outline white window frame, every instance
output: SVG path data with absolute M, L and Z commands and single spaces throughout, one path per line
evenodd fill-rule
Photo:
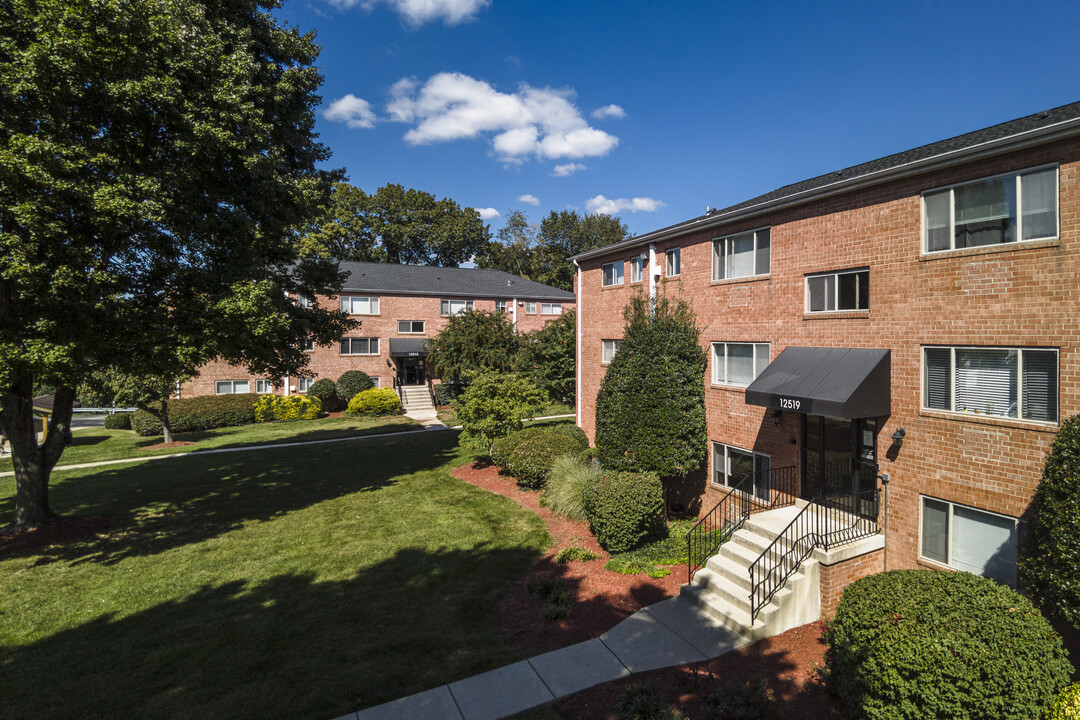
M 440 299 L 440 315 L 444 317 L 463 314 L 465 312 L 474 310 L 474 300 L 446 299 Z
M 770 343 L 724 341 L 712 342 L 712 384 L 746 388 L 750 383 L 745 384 L 728 381 L 728 358 L 727 345 L 747 345 L 752 346 L 753 368 L 753 377 L 750 382 L 753 382 L 768 365 L 771 361 L 771 348 Z M 759 351 L 760 347 L 765 347 L 765 356 L 770 359 L 766 362 L 762 363 L 759 358 Z M 722 358 L 718 357 L 718 350 L 722 347 L 724 351 Z
M 560 315 L 562 312 L 562 303 L 540 303 L 540 314 L 545 315 Z
M 379 297 L 369 296 L 361 296 L 343 295 L 340 299 L 340 310 L 350 315 L 380 315 L 379 301 Z
M 306 393 L 314 383 L 316 380 L 316 378 L 298 378 L 298 393 Z
M 537 303 L 533 302 L 525 302 L 525 313 L 529 315 L 537 314 Z
M 496 313 L 497 312 L 503 312 L 503 313 L 507 312 L 507 301 L 503 300 L 496 300 L 494 303 Z
M 621 339 L 606 339 L 602 341 L 602 364 L 610 364 L 614 356 L 618 352 L 621 341 Z
M 677 276 L 681 274 L 681 248 L 672 248 L 665 251 L 665 256 L 666 260 L 665 267 L 665 274 L 669 277 Z
M 305 338 L 302 342 L 301 348 L 303 352 L 314 352 L 315 348 L 314 339 L 309 337 L 310 338 Z
M 215 383 L 215 395 L 236 394 L 245 394 L 250 392 L 250 380 L 217 380 Z M 229 384 L 229 389 L 225 391 L 221 389 L 224 384 Z M 242 384 L 246 387 L 241 391 L 237 390 L 237 386 Z
M 379 355 L 380 343 L 378 337 L 345 337 L 340 339 L 339 347 L 339 354 L 342 356 L 375 356 Z M 352 349 L 355 340 L 366 340 L 369 348 L 369 352 L 354 352 Z M 349 352 L 342 351 L 340 344 L 349 341 Z M 371 350 L 372 345 L 374 345 L 374 351 Z
M 804 282 L 805 298 L 805 304 L 804 313 L 820 313 L 867 312 L 869 308 L 869 290 L 867 294 L 867 307 L 859 308 L 839 309 L 840 287 L 840 276 L 849 275 L 866 275 L 866 281 L 869 286 L 869 267 L 865 267 L 857 269 L 810 274 L 805 276 Z M 811 301 L 810 284 L 811 280 L 821 279 L 833 277 L 832 309 L 815 310 L 811 309 Z M 856 302 L 858 302 L 859 293 L 856 289 Z M 857 278 L 856 283 L 860 283 L 862 278 Z
M 298 295 L 297 300 L 298 306 L 305 308 L 311 308 L 314 304 L 312 298 L 302 295 Z
M 648 253 L 643 253 L 630 258 L 630 270 L 631 274 L 630 283 L 642 282 L 645 274 L 645 269 L 648 263 Z
M 425 321 L 419 320 L 398 320 L 397 331 L 400 334 L 423 334 L 425 331 L 426 325 Z M 402 328 L 402 323 L 407 323 L 410 329 L 404 330 Z M 418 330 L 413 329 L 416 323 L 420 323 L 420 329 Z
M 255 382 L 255 392 L 258 394 L 269 394 L 273 393 L 274 387 L 272 381 L 265 379 L 257 379 Z
M 759 277 L 764 277 L 771 274 L 771 246 L 771 225 L 743 232 L 732 234 L 714 239 L 712 243 L 713 263 L 713 271 L 712 276 L 714 281 Z M 727 275 L 725 260 L 729 252 L 729 243 L 752 234 L 754 245 L 753 255 L 754 265 L 754 272 L 748 275 Z M 759 272 L 757 266 L 758 255 L 761 248 L 761 240 L 766 234 L 769 239 L 769 260 L 768 267 L 763 272 Z
M 1006 173 L 1001 173 L 925 190 L 921 194 L 922 250 L 923 255 L 933 255 L 960 250 L 967 250 L 1006 245 L 1019 246 L 1028 243 L 1057 240 L 1060 236 L 1061 210 L 1059 163 L 1051 163 Z M 1016 223 L 1015 238 L 1012 242 L 961 248 L 956 248 L 956 218 L 955 189 L 964 186 L 1013 176 L 1015 181 Z M 1054 190 L 1056 210 L 1056 224 L 1055 233 L 1051 236 L 1027 239 L 1023 239 L 1023 206 L 1022 177 L 1054 168 L 1055 185 Z M 927 197 L 937 195 L 946 191 L 949 195 L 949 247 L 938 250 L 929 250 L 929 226 L 927 214 Z
M 920 406 L 923 411 L 948 413 L 962 417 L 982 417 L 1046 425 L 1057 425 L 1061 415 L 1061 382 L 1060 349 L 1056 347 L 979 346 L 923 345 L 921 349 L 920 388 Z M 964 409 L 957 409 L 956 350 L 1016 351 L 1018 354 L 1016 366 L 1016 415 L 1007 415 L 996 413 L 981 413 Z M 1057 382 L 1055 402 L 1059 419 L 1045 420 L 1024 417 L 1024 354 L 1031 351 L 1054 352 L 1057 358 L 1057 364 L 1055 372 Z M 927 349 L 941 349 L 950 351 L 949 378 L 949 409 L 928 407 L 929 388 L 927 384 L 927 370 L 926 353 Z
M 928 495 L 920 495 L 918 526 L 918 557 L 922 560 L 938 566 L 945 566 L 961 572 L 969 572 L 964 568 L 960 568 L 953 564 L 953 550 L 954 510 L 958 507 L 973 513 L 980 514 L 1012 521 L 1013 525 L 1014 549 L 1013 559 L 1014 575 L 1019 541 L 1019 519 L 1015 517 Z M 926 556 L 923 548 L 925 538 L 924 519 L 926 504 L 928 500 L 944 504 L 948 507 L 946 538 L 946 559 L 944 563 L 937 559 Z
M 624 281 L 624 261 L 620 260 L 602 264 L 602 287 L 610 287 L 622 285 Z M 609 267 L 611 271 L 609 280 Z
M 767 454 L 716 441 L 711 441 L 711 453 L 710 460 L 712 464 L 709 481 L 713 487 L 733 488 L 727 481 L 730 477 L 730 452 L 734 451 L 751 456 L 754 468 L 754 473 L 770 471 L 772 467 L 771 456 Z M 725 482 L 721 483 L 717 481 L 716 455 L 718 447 L 724 449 L 724 474 Z M 752 491 L 745 494 L 762 499 L 768 499 Z M 767 467 L 759 470 L 759 463 L 762 459 L 767 463 Z

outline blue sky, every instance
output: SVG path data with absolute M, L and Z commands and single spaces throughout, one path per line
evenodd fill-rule
M 325 82 L 317 129 L 334 154 L 329 167 L 344 167 L 352 183 L 370 192 L 391 181 L 480 209 L 495 233 L 511 210 L 522 209 L 536 222 L 552 210 L 604 211 L 620 216 L 635 235 L 670 225 L 796 181 L 1080 99 L 1080 2 L 1065 2 L 723 2 L 527 2 L 523 0 L 289 0 L 278 14 L 291 24 L 317 33 Z

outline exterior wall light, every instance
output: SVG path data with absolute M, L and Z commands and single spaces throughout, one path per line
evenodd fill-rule
M 894 432 L 891 437 L 892 440 L 899 444 L 902 443 L 906 436 L 906 432 L 904 428 L 901 427 Z

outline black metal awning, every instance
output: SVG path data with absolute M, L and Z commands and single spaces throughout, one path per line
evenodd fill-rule
M 420 338 L 390 338 L 390 357 L 428 357 L 428 352 L 426 345 L 425 340 Z
M 842 419 L 850 419 L 887 416 L 891 414 L 891 366 L 890 349 L 868 349 L 788 347 L 749 385 L 746 391 L 746 404 Z

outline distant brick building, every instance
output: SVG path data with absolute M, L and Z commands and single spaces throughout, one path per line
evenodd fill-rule
M 181 396 L 250 392 L 285 394 L 303 394 L 314 380 L 324 378 L 335 380 L 347 370 L 360 370 L 371 376 L 379 387 L 423 385 L 433 376 L 422 341 L 439 333 L 451 316 L 467 309 L 506 312 L 519 334 L 541 328 L 546 322 L 574 308 L 575 294 L 496 270 L 399 265 L 345 261 L 340 265 L 349 275 L 339 296 L 314 298 L 322 307 L 339 307 L 362 324 L 332 346 L 312 346 L 309 367 L 315 378 L 290 378 L 276 387 L 268 379 L 255 377 L 242 368 L 219 362 L 202 367 L 198 376 L 181 387 Z
M 681 497 L 705 514 L 742 476 L 757 473 L 748 493 L 768 498 L 770 473 L 793 466 L 804 498 L 840 491 L 856 494 L 884 489 L 879 474 L 889 476 L 886 544 L 889 568 L 952 567 L 1015 583 L 1016 539 L 1060 420 L 1080 411 L 1080 102 L 803 181 L 679 224 L 577 256 L 579 425 L 594 438 L 596 393 L 621 336 L 621 312 L 632 293 L 683 298 L 693 305 L 709 360 L 705 383 L 709 444 L 705 477 L 687 478 Z M 853 577 L 882 569 L 881 552 L 825 576 L 832 598 Z

